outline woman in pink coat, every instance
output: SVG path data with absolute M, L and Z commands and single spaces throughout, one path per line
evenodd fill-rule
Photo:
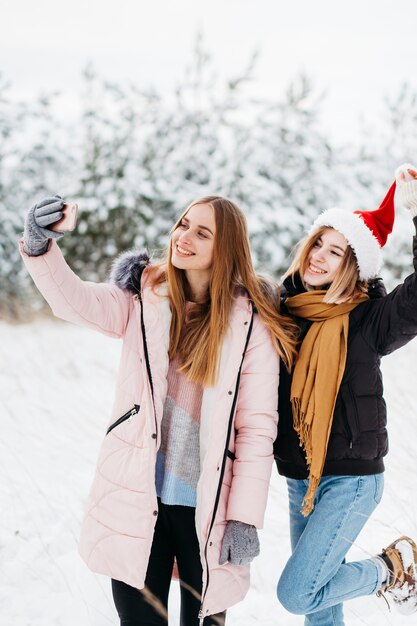
M 191 203 L 174 226 L 165 260 L 152 266 L 146 254 L 126 253 L 115 262 L 111 284 L 84 282 L 71 271 L 54 240 L 62 235 L 47 228 L 62 217 L 63 200 L 58 197 L 46 198 L 28 210 L 21 250 L 26 267 L 56 316 L 124 340 L 113 411 L 102 444 L 81 535 L 80 554 L 92 570 L 112 577 L 113 595 L 122 626 L 158 626 L 167 624 L 167 602 L 173 566 L 176 561 L 181 584 L 181 626 L 223 624 L 225 609 L 244 598 L 249 586 L 249 562 L 260 552 L 256 529 L 262 527 L 273 457 L 273 442 L 276 436 L 279 357 L 290 367 L 294 354 L 293 323 L 279 314 L 265 282 L 256 276 L 252 264 L 245 218 L 234 202 L 213 195 Z

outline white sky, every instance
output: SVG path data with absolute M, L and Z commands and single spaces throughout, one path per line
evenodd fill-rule
M 153 84 L 163 89 L 182 73 L 192 50 L 198 29 L 203 31 L 207 48 L 212 53 L 218 68 L 227 76 L 240 73 L 254 49 L 261 51 L 256 71 L 256 88 L 262 96 L 279 97 L 288 82 L 302 70 L 313 78 L 318 89 L 327 92 L 325 109 L 326 125 L 337 138 L 348 138 L 355 130 L 359 115 L 378 124 L 383 96 L 398 93 L 400 86 L 406 79 L 417 87 L 417 0 L 298 0 L 146 0 L 0 0 L 0 71 L 20 97 L 29 98 L 40 91 L 65 90 L 69 93 L 78 90 L 82 70 L 89 61 L 105 78 Z

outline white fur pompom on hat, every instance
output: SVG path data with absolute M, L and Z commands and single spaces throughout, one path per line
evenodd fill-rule
M 396 184 L 394 181 L 379 208 L 373 211 L 359 211 L 351 212 L 338 208 L 332 208 L 323 212 L 314 222 L 309 232 L 309 236 L 323 226 L 331 227 L 343 234 L 356 255 L 360 280 L 368 280 L 376 276 L 382 265 L 382 257 L 381 248 L 385 245 L 388 236 L 392 231 L 395 216 L 394 199 Z

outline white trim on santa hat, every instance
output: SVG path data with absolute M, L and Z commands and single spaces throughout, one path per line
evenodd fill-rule
M 340 208 L 332 208 L 325 211 L 318 216 L 310 229 L 309 234 L 310 235 L 323 226 L 331 227 L 343 234 L 349 244 L 353 250 L 357 260 L 360 280 L 368 280 L 376 276 L 382 265 L 382 256 L 380 244 L 377 239 L 366 225 L 359 215 Z

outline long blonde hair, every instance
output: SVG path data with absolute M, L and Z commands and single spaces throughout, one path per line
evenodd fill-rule
M 367 282 L 359 280 L 359 274 L 356 256 L 350 245 L 348 244 L 340 265 L 338 269 L 335 277 L 329 286 L 323 301 L 327 303 L 336 303 L 338 304 L 350 301 L 367 292 Z M 325 231 L 332 228 L 327 226 L 322 226 L 302 240 L 297 247 L 295 256 L 293 261 L 283 277 L 283 280 L 289 276 L 294 279 L 296 273 L 299 273 L 300 278 L 304 287 L 307 288 L 303 278 L 308 265 L 308 257 L 313 247 L 319 238 L 321 238 Z
M 189 379 L 205 386 L 211 386 L 215 384 L 218 375 L 219 357 L 223 340 L 228 326 L 232 303 L 239 289 L 245 288 L 263 322 L 270 332 L 274 344 L 286 367 L 290 369 L 296 354 L 296 342 L 297 326 L 287 317 L 279 313 L 279 297 L 272 285 L 255 273 L 252 261 L 246 219 L 240 208 L 229 199 L 214 195 L 201 198 L 191 203 L 185 210 L 172 229 L 175 230 L 192 207 L 199 204 L 208 204 L 213 208 L 216 227 L 211 274 L 206 301 L 201 304 L 193 305 L 187 317 L 186 331 L 184 334 L 184 324 L 186 317 L 186 303 L 189 290 L 185 272 L 171 264 L 172 242 L 170 242 L 164 262 L 156 267 L 163 268 L 163 272 L 155 272 L 154 286 L 166 280 L 172 312 L 170 331 L 169 357 L 180 356 L 180 371 L 186 373 Z

